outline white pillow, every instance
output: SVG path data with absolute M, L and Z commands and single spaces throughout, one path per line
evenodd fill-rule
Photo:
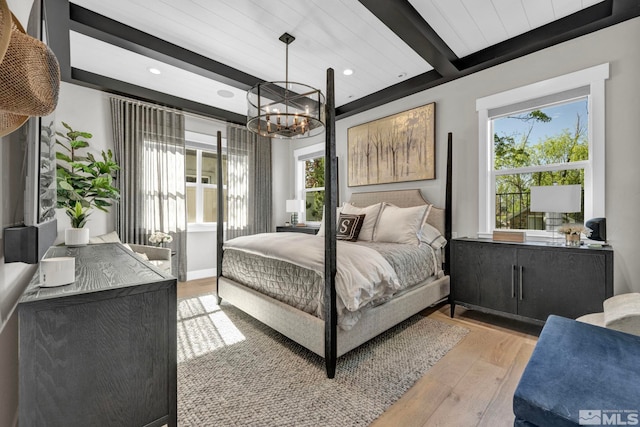
M 382 207 L 382 203 L 379 203 L 362 208 L 356 207 L 349 203 L 345 203 L 342 209 L 342 213 L 349 214 L 365 214 L 364 221 L 357 240 L 366 241 L 373 241 L 374 232 Z
M 447 240 L 441 234 L 439 230 L 433 226 L 425 222 L 421 228 L 419 237 L 420 241 L 429 244 L 432 248 L 437 249 L 441 249 L 447 244 Z
M 112 231 L 112 232 L 98 236 L 92 237 L 89 240 L 89 244 L 113 243 L 119 243 L 121 242 L 118 235 L 116 231 Z
M 430 205 L 425 205 L 406 208 L 401 208 L 386 202 L 383 207 L 377 224 L 375 230 L 374 241 L 385 242 L 411 244 L 417 245 L 420 243 L 419 236 L 420 229 L 425 222 L 429 211 Z
M 323 209 L 323 214 L 319 230 L 318 231 L 317 236 L 324 236 L 325 234 L 325 227 L 324 206 Z M 336 207 L 336 218 L 338 219 L 342 211 L 342 207 L 338 207 L 337 209 Z

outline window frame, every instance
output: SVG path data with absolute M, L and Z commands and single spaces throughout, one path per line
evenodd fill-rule
M 325 144 L 320 143 L 294 150 L 293 158 L 294 156 L 295 190 L 295 198 L 297 199 L 306 200 L 306 193 L 310 191 L 323 191 L 325 187 L 306 188 L 305 171 L 305 161 L 321 157 L 325 157 Z M 304 222 L 308 225 L 313 226 L 319 226 L 322 221 L 306 221 L 306 203 L 305 206 L 299 214 L 300 219 L 301 217 L 305 221 L 299 220 L 299 222 Z
M 189 131 L 185 131 L 185 150 L 196 150 L 196 182 L 192 183 L 186 182 L 186 172 L 185 175 L 185 194 L 188 187 L 196 187 L 196 222 L 187 222 L 187 232 L 208 232 L 217 230 L 217 221 L 207 222 L 203 222 L 204 212 L 204 188 L 217 189 L 218 185 L 209 183 L 204 185 L 201 181 L 202 179 L 202 153 L 207 152 L 217 155 L 217 136 Z M 222 138 L 223 154 L 226 147 L 226 138 Z M 223 192 L 228 186 L 222 185 Z M 226 226 L 226 222 L 223 226 Z
M 589 160 L 550 166 L 563 169 L 572 168 L 585 168 L 584 195 L 584 218 L 605 217 L 605 80 L 609 78 L 609 62 L 596 66 L 477 99 L 476 103 L 479 131 L 478 237 L 490 237 L 495 227 L 495 175 L 493 149 L 494 149 L 492 119 L 499 116 L 490 117 L 489 110 L 513 105 L 587 86 L 589 87 L 588 102 L 588 122 Z M 548 239 L 552 233 L 542 230 L 527 230 L 527 236 L 536 239 Z M 511 173 L 529 172 L 531 167 L 507 170 Z M 505 174 L 502 169 L 499 174 Z

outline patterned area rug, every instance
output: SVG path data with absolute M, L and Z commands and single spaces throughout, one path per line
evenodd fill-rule
M 367 426 L 397 400 L 444 355 L 466 335 L 466 329 L 416 315 L 371 341 L 339 358 L 335 380 L 326 379 L 323 359 L 276 332 L 234 307 L 224 303 L 218 306 L 213 295 L 207 295 L 178 301 L 178 425 L 186 426 Z

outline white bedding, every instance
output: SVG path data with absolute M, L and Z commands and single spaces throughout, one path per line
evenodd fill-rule
M 392 295 L 401 288 L 397 275 L 392 267 L 377 251 L 364 246 L 338 241 L 336 250 L 337 258 L 336 286 L 338 314 L 345 309 L 352 312 L 356 311 L 370 302 L 386 298 Z M 224 243 L 225 248 L 233 249 L 284 261 L 315 271 L 323 277 L 324 273 L 324 238 L 300 233 L 266 233 L 235 238 Z M 301 257 L 301 253 L 306 255 Z

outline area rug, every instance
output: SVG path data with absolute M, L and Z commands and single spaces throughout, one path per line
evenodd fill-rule
M 369 342 L 338 359 L 335 379 L 326 379 L 323 359 L 230 305 L 217 306 L 214 295 L 207 295 L 178 301 L 178 426 L 366 426 L 378 417 L 466 335 L 466 329 L 416 315 Z

